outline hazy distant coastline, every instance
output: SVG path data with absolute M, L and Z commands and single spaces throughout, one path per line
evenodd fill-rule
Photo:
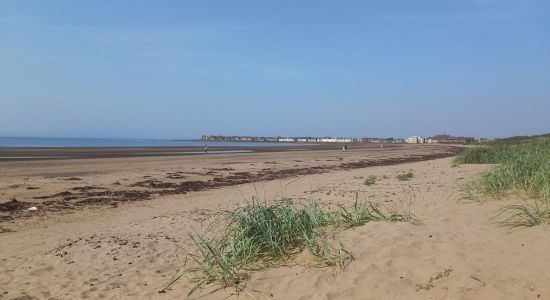
M 0 137 L 0 148 L 59 148 L 82 147 L 203 147 L 206 143 L 210 146 L 217 147 L 248 146 L 260 147 L 279 146 L 290 145 L 286 143 L 233 142 L 213 141 L 206 142 L 194 139 L 195 140 L 168 139 L 164 140 L 160 139 L 120 139 L 98 138 L 52 138 L 30 137 Z

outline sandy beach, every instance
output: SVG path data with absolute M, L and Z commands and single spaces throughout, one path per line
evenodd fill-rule
M 355 260 L 344 270 L 297 263 L 253 273 L 247 284 L 247 290 L 238 294 L 231 288 L 217 290 L 213 287 L 195 295 L 205 299 L 241 298 L 246 299 L 550 299 L 550 240 L 546 239 L 549 230 L 545 226 L 512 230 L 498 227 L 488 221 L 492 213 L 504 203 L 515 203 L 514 197 L 496 201 L 472 202 L 463 200 L 462 186 L 490 167 L 486 165 L 453 165 L 453 157 L 460 149 L 453 146 L 402 145 L 385 149 L 365 147 L 344 152 L 330 149 L 199 155 L 125 157 L 95 157 L 75 159 L 0 162 L 0 268 L 0 299 L 183 299 L 194 283 L 184 277 L 163 293 L 159 293 L 167 280 L 185 260 L 186 250 L 192 246 L 189 234 L 205 232 L 220 210 L 232 209 L 250 201 L 254 195 L 269 202 L 290 198 L 299 203 L 314 199 L 326 207 L 350 206 L 358 196 L 389 209 L 408 208 L 424 222 L 420 226 L 406 223 L 370 222 L 363 226 L 340 232 L 336 235 L 353 253 Z M 408 181 L 400 181 L 395 177 L 410 170 L 415 177 Z M 377 176 L 376 185 L 362 184 L 369 174 Z M 27 211 L 33 205 L 38 211 Z
M 484 0 L 454 1 L 127 1 L 25 1 L 0 1 L 0 300 L 146 299 L 407 300 L 441 299 L 550 300 L 550 173 L 550 1 Z

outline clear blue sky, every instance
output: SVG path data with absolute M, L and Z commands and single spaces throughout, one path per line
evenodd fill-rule
M 192 138 L 205 134 L 387 136 L 429 135 L 442 132 L 472 136 L 504 136 L 550 132 L 550 1 L 507 0 L 295 1 L 137 1 L 75 1 L 38 1 L 2 0 L 0 6 L 0 136 Z

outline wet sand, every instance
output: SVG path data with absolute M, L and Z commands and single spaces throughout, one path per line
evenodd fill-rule
M 141 157 L 195 155 L 203 154 L 203 147 L 69 147 L 65 148 L 55 147 L 34 147 L 32 148 L 0 147 L 0 161 L 38 160 L 55 159 L 105 158 Z M 242 153 L 255 152 L 259 153 L 268 152 L 303 151 L 340 150 L 344 144 L 297 144 L 293 145 L 269 146 L 235 146 L 227 147 L 209 146 L 208 149 L 209 154 L 222 154 L 244 152 Z M 381 148 L 376 144 L 354 144 L 349 147 L 352 149 L 360 149 Z M 386 144 L 384 148 L 392 148 L 401 147 L 404 145 L 392 144 Z

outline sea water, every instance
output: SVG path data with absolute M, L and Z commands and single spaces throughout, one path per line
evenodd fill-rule
M 24 137 L 0 137 L 0 147 L 12 147 L 16 148 L 43 147 L 179 147 L 202 147 L 206 145 L 216 147 L 254 146 L 262 147 L 263 146 L 267 147 L 296 145 L 297 144 L 281 143 L 255 142 L 227 142 L 191 140 L 165 140 L 143 139 L 113 139 L 91 138 L 46 138 Z

